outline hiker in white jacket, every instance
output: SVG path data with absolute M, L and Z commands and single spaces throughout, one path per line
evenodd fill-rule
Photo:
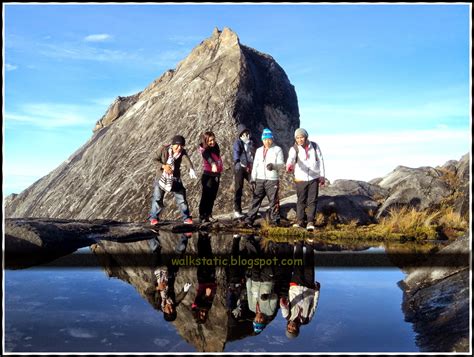
M 300 243 L 295 245 L 295 258 L 303 258 L 304 265 L 295 265 L 291 280 L 289 286 L 288 299 L 284 298 L 280 298 L 280 307 L 282 312 L 282 316 L 287 320 L 286 336 L 291 339 L 298 336 L 301 325 L 308 324 L 312 319 L 315 313 L 318 303 L 320 291 L 320 283 L 315 281 L 314 264 L 314 251 L 312 246 L 304 246 Z
M 253 224 L 261 204 L 266 195 L 270 204 L 270 218 L 273 224 L 279 225 L 280 221 L 279 192 L 279 174 L 278 170 L 285 165 L 282 149 L 273 143 L 273 133 L 268 129 L 264 129 L 262 135 L 263 146 L 256 150 L 251 176 L 251 184 L 253 188 L 253 198 L 251 206 L 246 218 L 245 223 L 249 225 Z
M 319 195 L 319 185 L 323 186 L 325 181 L 324 177 L 320 171 L 320 164 L 322 161 L 322 155 L 319 146 L 314 142 L 308 140 L 308 134 L 305 129 L 299 128 L 295 131 L 295 145 L 290 148 L 286 165 L 287 172 L 294 172 L 294 178 L 297 194 L 297 221 L 292 227 L 302 227 L 307 223 L 306 228 L 310 231 L 314 230 L 318 193 Z M 308 213 L 306 217 L 306 208 L 308 208 Z

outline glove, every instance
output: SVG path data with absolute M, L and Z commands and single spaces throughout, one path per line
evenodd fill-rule
M 256 183 L 255 181 L 251 181 L 250 184 L 252 192 L 255 191 L 256 187 Z
M 237 318 L 241 316 L 242 311 L 240 306 L 237 306 L 236 308 L 232 310 L 232 313 L 235 318 Z
M 190 283 L 185 283 L 184 288 L 183 287 L 184 292 L 188 292 L 192 284 Z
M 274 169 L 274 165 L 272 163 L 268 163 L 270 164 L 267 164 L 266 168 L 268 169 L 266 170 L 272 171 Z
M 196 179 L 197 177 L 196 173 L 195 173 L 194 169 L 190 169 L 189 171 L 189 175 L 191 179 Z

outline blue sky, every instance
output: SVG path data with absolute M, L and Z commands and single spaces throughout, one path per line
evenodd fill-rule
M 166 70 L 173 68 L 216 28 L 229 27 L 237 33 L 241 43 L 271 55 L 284 69 L 297 92 L 301 124 L 320 145 L 324 154 L 327 177 L 333 182 L 337 178 L 367 180 L 386 175 L 398 165 L 414 167 L 440 165 L 451 159 L 457 159 L 471 150 L 470 88 L 470 4 L 452 5 L 231 5 L 162 5 L 24 5 L 4 4 L 3 49 L 4 53 L 3 194 L 18 193 L 62 163 L 91 137 L 94 124 L 104 113 L 115 97 L 134 94 L 142 90 Z

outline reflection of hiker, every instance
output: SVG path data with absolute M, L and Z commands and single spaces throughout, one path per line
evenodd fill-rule
M 244 184 L 245 179 L 250 183 L 250 177 L 255 151 L 254 143 L 250 136 L 250 130 L 246 128 L 242 123 L 237 126 L 238 138 L 234 141 L 233 148 L 234 174 L 235 193 L 234 196 L 234 218 L 240 218 L 244 217 L 241 204 Z
M 176 309 L 188 292 L 191 285 L 190 283 L 186 283 L 181 291 L 176 296 L 174 285 L 176 276 L 179 269 L 179 265 L 173 265 L 171 261 L 164 261 L 161 251 L 161 244 L 158 237 L 148 242 L 153 255 L 153 263 L 156 268 L 153 273 L 156 279 L 155 305 L 163 311 L 163 316 L 166 321 L 173 321 L 177 318 L 177 313 Z M 176 250 L 180 249 L 180 253 L 184 253 L 190 233 L 184 233 L 181 237 Z M 184 244 L 184 250 L 182 247 Z
M 294 265 L 292 276 L 289 289 L 289 298 L 280 298 L 280 305 L 283 317 L 287 319 L 287 325 L 286 334 L 289 339 L 298 336 L 301 326 L 309 323 L 313 317 L 318 304 L 320 289 L 320 284 L 314 280 L 315 276 L 314 269 L 314 252 L 312 246 L 304 246 L 299 242 L 295 247 L 295 259 L 303 259 L 303 265 Z
M 251 267 L 246 283 L 248 306 L 251 311 L 255 313 L 255 317 L 253 323 L 255 335 L 261 333 L 268 323 L 274 318 L 277 311 L 278 301 L 277 295 L 274 291 L 274 266 L 268 265 L 260 266 L 256 265 Z M 258 256 L 262 255 L 258 242 L 255 242 Z
M 246 320 L 249 316 L 250 312 L 248 307 L 247 294 L 245 284 L 246 281 L 245 276 L 245 266 L 238 264 L 234 265 L 227 265 L 225 270 L 226 272 L 227 289 L 226 298 L 226 304 L 229 315 L 232 319 L 239 321 Z M 237 234 L 233 237 L 231 254 L 233 259 L 242 261 L 245 257 L 245 252 L 240 251 L 240 244 L 241 236 Z
M 177 135 L 172 138 L 171 144 L 162 146 L 157 155 L 155 155 L 154 160 L 157 164 L 157 170 L 154 185 L 153 196 L 150 214 L 150 224 L 154 225 L 158 224 L 159 216 L 164 207 L 163 200 L 166 192 L 172 192 L 181 211 L 184 223 L 188 224 L 192 224 L 192 220 L 186 198 L 186 190 L 181 181 L 181 163 L 189 169 L 189 174 L 192 179 L 197 178 L 192 164 L 184 148 L 185 144 L 185 138 L 179 135 Z
M 213 260 L 210 236 L 206 233 L 199 233 L 197 246 L 198 259 L 202 259 L 203 264 L 200 264 L 197 269 L 198 286 L 196 292 L 196 296 L 191 306 L 194 319 L 199 324 L 205 323 L 208 317 L 210 308 L 211 308 L 217 290 L 216 275 L 216 270 L 215 266 L 209 263 Z
M 279 175 L 278 171 L 280 167 L 284 166 L 284 161 L 282 149 L 273 143 L 273 133 L 268 129 L 264 129 L 262 135 L 263 146 L 257 149 L 251 175 L 251 183 L 254 188 L 252 204 L 245 221 L 247 224 L 252 225 L 256 217 L 261 204 L 266 195 L 270 205 L 270 218 L 272 222 L 277 225 L 280 223 L 279 188 Z
M 220 181 L 220 176 L 223 169 L 223 163 L 220 154 L 220 148 L 216 141 L 215 134 L 210 131 L 206 131 L 202 137 L 202 142 L 199 147 L 203 160 L 203 172 L 201 180 L 202 188 L 202 193 L 199 208 L 200 223 L 210 222 L 212 220 L 212 211 L 219 187 Z
M 295 132 L 295 142 L 294 146 L 290 148 L 286 166 L 288 172 L 294 172 L 294 178 L 297 194 L 297 221 L 292 227 L 302 227 L 307 223 L 306 229 L 310 230 L 314 230 L 318 194 L 319 190 L 319 185 L 324 186 L 325 177 L 320 175 L 320 163 L 322 160 L 322 154 L 319 146 L 314 142 L 308 140 L 308 134 L 305 129 L 299 128 Z M 324 170 L 324 161 L 323 163 L 323 172 Z M 305 210 L 308 209 L 307 215 Z

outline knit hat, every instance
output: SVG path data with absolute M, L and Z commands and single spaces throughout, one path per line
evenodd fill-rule
M 172 138 L 171 145 L 178 145 L 185 146 L 185 140 L 183 136 L 177 135 Z
M 254 321 L 253 324 L 253 328 L 255 333 L 258 334 L 262 332 L 266 325 L 265 323 L 258 323 Z
M 303 137 L 308 138 L 308 133 L 305 129 L 301 128 L 299 128 L 295 130 L 294 137 L 296 138 L 298 136 L 305 136 Z
M 262 138 L 261 136 L 262 141 L 265 139 L 273 139 L 273 135 L 270 129 L 266 128 L 265 128 L 262 133 Z
M 286 335 L 286 336 L 288 339 L 292 339 L 298 336 L 299 334 L 299 332 L 289 332 L 287 329 L 285 333 Z

